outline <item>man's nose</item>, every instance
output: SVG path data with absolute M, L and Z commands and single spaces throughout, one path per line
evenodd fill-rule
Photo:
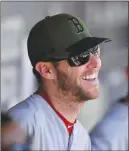
M 100 68 L 101 66 L 101 61 L 100 57 L 96 56 L 92 54 L 90 54 L 90 58 L 87 66 L 89 68 Z

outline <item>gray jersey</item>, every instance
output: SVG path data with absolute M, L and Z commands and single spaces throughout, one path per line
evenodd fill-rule
M 13 118 L 13 119 L 21 123 L 21 124 L 26 130 L 28 135 L 31 136 L 32 140 L 31 149 L 34 150 L 87 150 L 91 150 L 91 144 L 89 136 L 87 132 L 81 125 L 78 120 L 75 124 L 73 128 L 72 135 L 71 133 L 70 137 L 67 129 L 64 123 L 54 110 L 51 107 L 40 95 L 34 94 L 11 109 L 10 108 L 9 113 Z
M 106 115 L 104 119 L 97 125 L 91 133 L 90 136 L 91 138 L 92 150 L 110 150 L 114 150 L 119 151 L 117 150 L 127 151 L 128 149 L 128 105 L 123 103 L 116 103 L 109 111 Z

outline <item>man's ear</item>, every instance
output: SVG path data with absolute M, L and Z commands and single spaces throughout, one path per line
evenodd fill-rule
M 55 76 L 53 71 L 51 63 L 45 62 L 38 62 L 35 67 L 36 70 L 43 78 L 48 79 L 54 79 Z

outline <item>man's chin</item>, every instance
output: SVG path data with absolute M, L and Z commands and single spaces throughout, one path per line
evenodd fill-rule
M 88 98 L 89 96 L 89 100 L 97 99 L 98 98 L 100 93 L 98 92 L 100 91 L 89 94 Z
M 92 91 L 87 93 L 86 98 L 87 96 L 87 100 L 93 100 L 98 98 L 100 94 L 100 90 L 98 89 L 96 89 Z
M 97 99 L 99 96 L 99 92 L 97 93 L 89 93 L 85 95 L 82 95 L 80 99 L 84 101 L 84 102 L 87 101 Z
M 99 96 L 99 94 L 95 95 L 94 95 L 90 97 L 90 100 L 93 100 L 98 98 Z

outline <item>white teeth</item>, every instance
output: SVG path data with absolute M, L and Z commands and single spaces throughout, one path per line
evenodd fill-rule
M 87 76 L 86 77 L 87 81 L 89 79 L 95 79 L 96 77 L 96 75 L 94 73 L 93 75 Z
M 97 75 L 95 74 L 92 75 L 84 76 L 81 78 L 84 80 L 91 80 L 97 78 Z

